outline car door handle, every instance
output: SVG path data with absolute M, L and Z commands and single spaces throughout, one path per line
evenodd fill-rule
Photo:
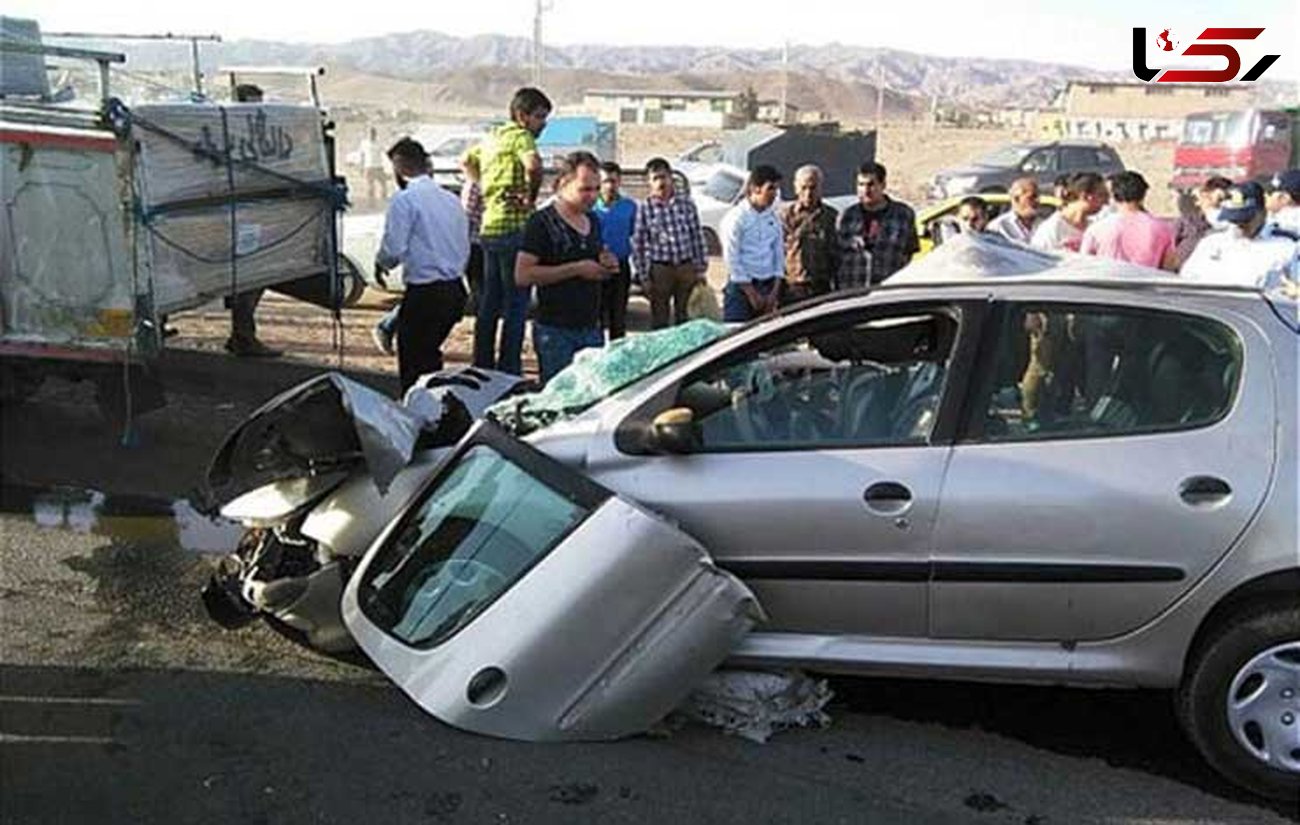
M 1184 480 L 1180 486 L 1180 498 L 1188 505 L 1194 507 L 1211 507 L 1225 502 L 1232 496 L 1232 488 L 1227 482 L 1220 478 L 1209 476 L 1194 476 Z
M 869 486 L 864 493 L 864 500 L 868 509 L 880 515 L 893 516 L 904 512 L 911 507 L 913 497 L 911 491 L 906 486 L 896 482 L 886 481 L 875 483 Z

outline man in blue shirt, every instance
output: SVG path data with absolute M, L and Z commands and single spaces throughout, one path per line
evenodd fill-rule
M 420 376 L 443 368 L 442 345 L 463 313 L 467 295 L 461 276 L 469 256 L 468 223 L 458 198 L 435 183 L 429 175 L 428 156 L 419 142 L 404 137 L 388 151 L 400 190 L 391 200 L 385 219 L 384 235 L 375 262 L 377 271 L 386 271 L 401 264 L 406 287 L 397 320 L 399 373 L 403 393 Z
M 779 193 L 780 173 L 771 165 L 759 165 L 752 170 L 746 188 L 746 197 L 726 214 L 720 227 L 724 257 L 730 278 L 724 292 L 724 322 L 743 322 L 776 311 L 780 296 L 780 286 L 784 273 L 785 252 L 782 227 L 773 207 Z
M 611 341 L 625 336 L 630 273 L 631 239 L 637 209 L 634 201 L 621 196 L 621 167 L 615 162 L 604 162 L 600 168 L 600 196 L 593 208 L 600 220 L 603 246 L 618 259 L 618 272 L 602 284 L 602 320 Z

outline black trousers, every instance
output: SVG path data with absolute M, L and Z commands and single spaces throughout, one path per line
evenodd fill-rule
M 631 275 L 630 262 L 623 258 L 619 264 L 619 270 L 617 274 L 612 275 L 602 283 L 601 310 L 602 322 L 608 333 L 608 337 L 611 341 L 625 336 L 627 312 Z
M 398 314 L 397 349 L 402 394 L 422 375 L 443 369 L 442 346 L 456 323 L 463 315 L 467 293 L 460 279 L 407 286 Z
M 256 340 L 255 312 L 264 290 L 260 288 L 236 294 L 226 299 L 225 304 L 231 311 L 231 340 L 241 343 L 248 343 Z

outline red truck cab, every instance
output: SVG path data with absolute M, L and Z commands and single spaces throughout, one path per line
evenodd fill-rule
M 1184 122 L 1181 137 L 1174 154 L 1174 175 L 1170 186 L 1185 191 L 1199 185 L 1211 176 L 1220 175 L 1236 182 L 1264 180 L 1294 164 L 1300 144 L 1300 126 L 1297 111 L 1247 109 L 1234 111 L 1204 112 L 1188 115 Z

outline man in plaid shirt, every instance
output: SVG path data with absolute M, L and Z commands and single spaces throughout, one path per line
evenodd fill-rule
M 648 281 L 653 328 L 657 329 L 669 326 L 671 305 L 671 324 L 684 323 L 691 291 L 707 269 L 706 253 L 697 209 L 692 199 L 675 193 L 671 165 L 662 158 L 652 158 L 646 166 L 651 194 L 637 211 L 631 239 L 632 261 L 640 277 Z
M 857 193 L 859 201 L 846 209 L 840 218 L 839 235 L 843 252 L 837 286 L 841 289 L 875 284 L 885 280 L 907 264 L 919 249 L 919 241 L 915 227 L 915 214 L 911 207 L 890 198 L 885 194 L 887 172 L 882 164 L 867 161 L 859 169 L 857 177 Z

